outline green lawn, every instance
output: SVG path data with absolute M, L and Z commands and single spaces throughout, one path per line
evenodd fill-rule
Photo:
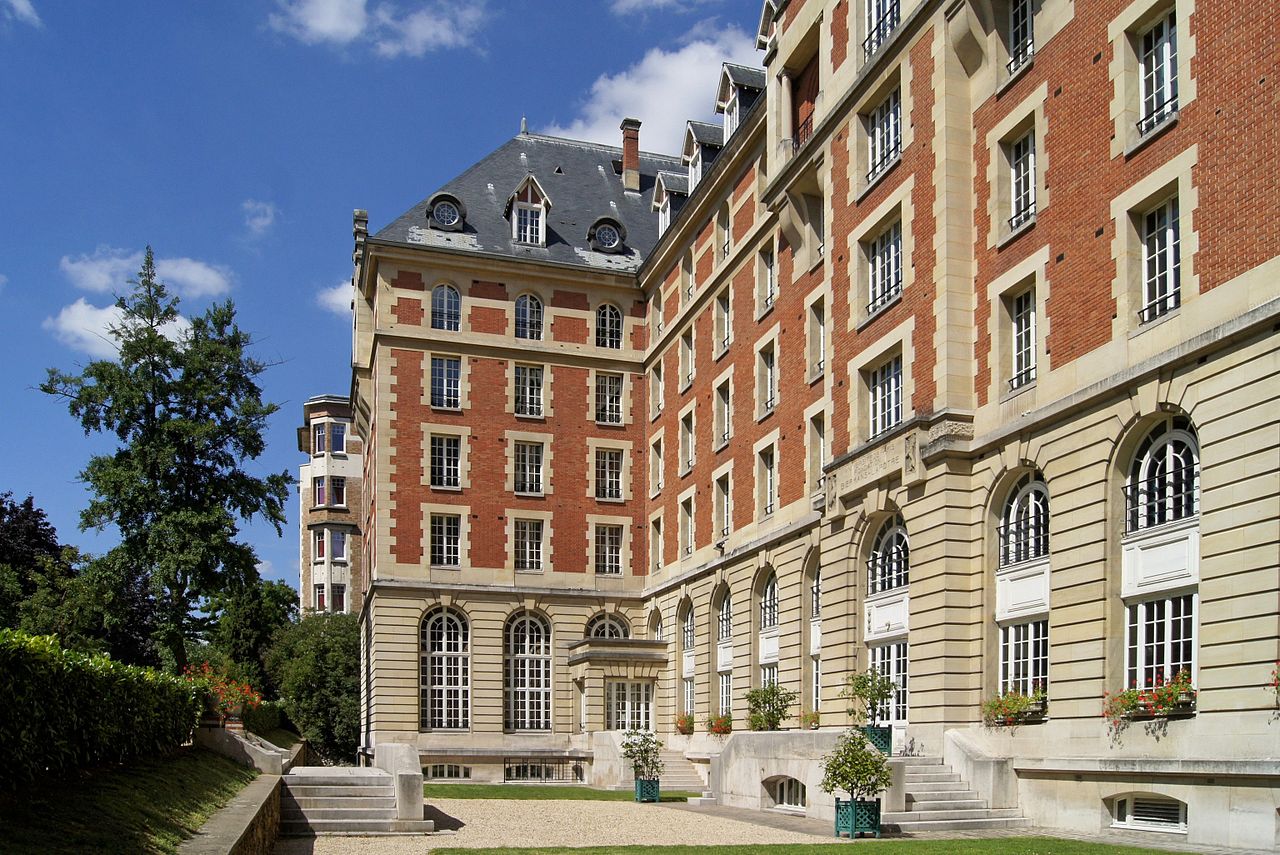
M 300 736 L 290 731 L 282 729 L 274 729 L 257 735 L 279 748 L 286 749 L 290 748 L 301 740 Z
M 856 842 L 856 846 L 866 846 L 877 855 L 1018 855 L 1162 855 L 1168 850 L 1112 846 L 1080 841 L 1059 840 L 1050 838 L 997 838 L 977 840 L 879 840 L 862 838 Z M 776 844 L 769 845 L 644 847 L 634 846 L 572 848 L 496 848 L 478 849 L 444 848 L 432 849 L 432 855 L 516 855 L 520 853 L 536 853 L 540 855 L 664 855 L 816 855 L 825 855 L 832 851 L 827 844 Z
M 240 791 L 258 773 L 221 756 L 200 749 L 184 749 L 167 758 L 137 763 L 124 768 L 95 770 L 25 788 L 15 795 L 0 797 L 0 849 L 7 855 L 45 855 L 49 853 L 172 853 L 216 811 Z
M 427 799 L 489 799 L 629 801 L 634 800 L 634 790 L 604 790 L 583 786 L 552 784 L 470 784 L 428 783 L 423 787 Z M 682 791 L 662 791 L 661 801 L 685 801 L 702 793 Z

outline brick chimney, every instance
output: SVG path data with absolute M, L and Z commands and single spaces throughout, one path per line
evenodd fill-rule
M 639 130 L 641 123 L 638 119 L 630 118 L 624 118 L 620 126 L 623 140 L 622 147 L 622 177 L 624 190 L 638 192 L 640 188 L 639 161 Z

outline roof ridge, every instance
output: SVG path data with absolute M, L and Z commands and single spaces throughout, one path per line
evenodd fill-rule
M 623 152 L 621 146 L 617 146 L 585 140 L 579 140 L 571 138 L 555 136 L 532 132 L 516 135 L 513 140 L 523 138 L 532 138 L 544 141 L 587 148 L 603 149 L 619 153 Z M 667 154 L 644 150 L 639 153 L 644 156 L 679 161 L 680 155 Z

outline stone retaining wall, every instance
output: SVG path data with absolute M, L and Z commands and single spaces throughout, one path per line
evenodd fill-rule
M 271 855 L 279 831 L 281 776 L 264 773 L 250 783 L 225 806 L 209 819 L 194 837 L 178 847 L 180 855 Z

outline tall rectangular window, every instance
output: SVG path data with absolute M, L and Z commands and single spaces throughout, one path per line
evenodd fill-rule
M 866 253 L 868 264 L 869 301 L 867 307 L 868 314 L 873 313 L 888 303 L 902 291 L 902 230 L 900 221 L 897 221 L 866 243 Z
M 460 565 L 460 516 L 455 514 L 438 514 L 432 513 L 430 519 L 430 562 L 432 566 L 455 568 Z
M 1140 313 L 1140 321 L 1144 323 L 1159 317 L 1180 306 L 1180 248 L 1178 199 L 1174 197 L 1146 213 L 1143 219 L 1144 305 Z
M 716 340 L 715 352 L 720 353 L 727 349 L 732 337 L 731 298 L 729 289 L 725 288 L 716 298 L 714 323 Z
M 680 535 L 684 554 L 688 555 L 692 554 L 695 548 L 695 529 L 693 505 L 692 497 L 682 500 L 680 507 Z
M 335 422 L 330 424 L 331 434 L 331 449 L 334 454 L 343 454 L 346 450 L 346 424 L 341 422 Z
M 683 472 L 687 472 L 692 469 L 696 458 L 696 450 L 693 412 L 689 412 L 682 417 L 680 422 L 681 434 L 681 463 Z
M 870 431 L 872 438 L 897 426 L 902 420 L 902 356 L 897 355 L 872 370 L 869 377 L 870 401 Z
M 777 275 L 775 257 L 772 249 L 767 249 L 759 253 L 757 281 L 759 307 L 761 312 L 771 309 L 777 297 Z
M 346 507 L 346 494 L 345 490 L 346 482 L 346 478 L 335 476 L 330 478 L 330 484 L 331 492 L 330 501 L 335 506 L 342 507 Z
M 808 484 L 811 491 L 816 491 L 823 488 L 825 481 L 824 473 L 825 455 L 825 420 L 823 414 L 819 413 L 811 417 L 809 421 L 808 452 Z
M 346 613 L 345 585 L 339 584 L 331 584 L 331 588 L 332 602 L 331 607 L 333 612 L 340 613 Z
M 460 488 L 460 436 L 432 435 L 430 439 L 431 466 L 430 475 L 430 486 L 440 488 Z
M 325 453 L 327 449 L 327 433 L 325 424 L 315 424 L 313 430 L 313 454 L 319 455 Z
M 1173 10 L 1141 34 L 1139 38 L 1140 86 L 1140 117 L 1137 124 L 1139 133 L 1145 135 L 1178 111 L 1178 104 L 1176 14 Z
M 331 553 L 334 561 L 341 562 L 347 560 L 347 535 L 345 531 L 339 530 L 332 530 L 330 536 L 332 546 Z
M 870 59 L 890 37 L 900 20 L 900 11 L 899 0 L 866 0 L 866 29 L 867 35 L 863 43 L 865 58 Z
M 717 530 L 721 538 L 726 537 L 731 532 L 732 526 L 731 493 L 730 475 L 725 474 L 716 479 L 715 486 L 715 512 Z
M 325 479 L 322 477 L 315 477 L 313 480 L 313 504 L 316 506 L 322 506 L 326 505 L 326 500 Z
M 808 316 L 808 364 L 810 375 L 815 376 L 822 373 L 825 367 L 826 332 L 825 323 L 825 299 L 819 298 L 810 305 Z
M 596 374 L 595 405 L 596 412 L 595 419 L 599 424 L 622 424 L 623 375 L 602 372 Z
M 1030 60 L 1034 52 L 1033 13 L 1033 0 L 1009 0 L 1009 41 L 1008 45 L 1009 59 L 1006 67 L 1011 75 Z
M 531 494 L 538 495 L 543 493 L 543 443 L 516 442 L 513 451 L 515 469 L 514 476 L 514 492 L 521 494 Z
M 650 493 L 656 493 L 664 487 L 663 451 L 663 443 L 661 438 L 654 440 L 651 446 L 650 465 Z
M 623 682 L 607 681 L 606 686 L 606 729 L 611 730 L 652 730 L 652 714 L 653 684 L 646 682 Z
M 541 218 L 542 212 L 540 207 L 517 205 L 516 209 L 517 219 L 515 240 L 520 243 L 537 244 L 542 244 Z
M 516 365 L 515 370 L 515 411 L 517 415 L 538 417 L 543 415 L 543 366 Z
M 867 183 L 873 182 L 892 164 L 901 152 L 901 105 L 900 90 L 896 88 L 867 116 L 868 151 Z
M 760 669 L 761 681 L 761 687 L 764 688 L 777 685 L 778 679 L 778 665 L 775 663 L 761 665 Z
M 730 715 L 732 711 L 732 701 L 733 689 L 732 672 L 728 671 L 719 673 L 719 713 L 722 715 Z
M 620 575 L 622 571 L 622 562 L 621 558 L 623 530 L 622 525 L 606 524 L 597 524 L 595 528 L 595 573 L 603 575 Z
M 1031 288 L 1024 291 L 1013 298 L 1010 305 L 1012 328 L 1013 361 L 1010 388 L 1015 389 L 1028 384 L 1036 379 L 1035 289 Z
M 731 219 L 729 206 L 727 202 L 721 208 L 717 217 L 717 230 L 719 241 L 719 260 L 722 261 L 728 258 L 731 246 Z
M 650 530 L 650 561 L 652 568 L 656 571 L 661 569 L 663 562 L 663 542 L 662 519 L 658 518 L 651 521 Z
M 772 412 L 776 406 L 777 400 L 777 382 L 775 346 L 771 343 L 766 345 L 758 351 L 757 386 L 758 413 L 762 415 Z
M 316 584 L 313 591 L 315 607 L 315 611 L 326 612 L 325 584 Z
M 313 534 L 313 559 L 318 562 L 323 560 L 326 556 L 326 538 L 324 530 L 316 530 Z
M 903 641 L 869 648 L 871 664 L 880 675 L 889 677 L 894 684 L 895 690 L 891 698 L 879 708 L 877 720 L 892 724 L 906 724 L 908 715 L 908 649 L 907 642 Z
M 1033 219 L 1036 213 L 1035 131 L 1029 131 L 1022 136 L 1008 144 L 1008 160 L 1010 172 L 1011 202 L 1011 215 L 1008 222 L 1011 230 L 1016 229 Z
M 682 711 L 686 714 L 693 715 L 695 707 L 695 682 L 694 678 L 684 678 L 682 681 L 683 689 L 682 694 L 683 700 Z
M 619 500 L 623 498 L 622 491 L 622 476 L 623 452 L 618 449 L 596 449 L 595 464 L 596 468 L 595 479 L 596 499 Z
M 659 361 L 653 365 L 650 377 L 650 394 L 652 402 L 652 415 L 656 415 L 662 413 L 664 406 L 664 391 L 662 363 Z
M 716 389 L 715 395 L 714 428 L 714 439 L 717 446 L 727 443 L 732 433 L 732 415 L 730 381 L 726 378 Z
M 811 703 L 811 709 L 816 711 L 820 710 L 822 693 L 821 658 L 817 655 L 810 656 L 812 694 Z
M 431 361 L 431 407 L 457 410 L 460 406 L 460 369 L 461 361 L 459 357 L 448 357 L 432 356 Z
M 696 284 L 694 263 L 692 251 L 685 256 L 682 265 L 682 305 L 691 301 L 696 291 Z
M 1196 634 L 1194 593 L 1128 605 L 1128 633 L 1127 640 L 1126 687 L 1146 688 L 1169 682 L 1183 670 L 1194 680 Z
M 687 387 L 693 380 L 695 373 L 695 357 L 693 331 L 689 328 L 681 336 L 680 359 L 681 378 L 680 376 L 681 388 Z
M 1001 658 L 1000 689 L 1002 693 L 1015 692 L 1028 696 L 1047 689 L 1048 647 L 1048 620 L 1041 620 L 1001 627 Z
M 760 516 L 767 516 L 773 513 L 775 509 L 777 495 L 775 458 L 773 448 L 762 449 L 758 456 L 759 488 L 759 503 Z
M 514 524 L 514 561 L 515 569 L 521 571 L 539 571 L 543 569 L 543 521 L 534 519 L 515 519 Z

